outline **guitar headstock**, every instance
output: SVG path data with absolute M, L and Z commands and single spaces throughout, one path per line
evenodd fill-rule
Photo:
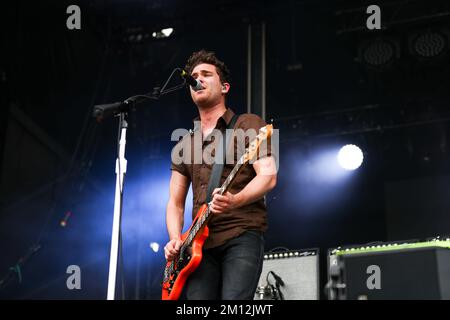
M 253 159 L 256 155 L 262 142 L 266 140 L 272 135 L 273 130 L 273 126 L 274 125 L 270 124 L 260 128 L 259 131 L 258 135 L 251 141 L 248 148 L 242 157 L 243 163 L 244 163 L 248 162 Z

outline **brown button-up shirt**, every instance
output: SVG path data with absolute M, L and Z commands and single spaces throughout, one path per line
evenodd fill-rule
M 264 197 L 254 202 L 231 211 L 219 214 L 213 214 L 208 223 L 210 234 L 204 245 L 204 249 L 220 246 L 230 239 L 236 237 L 247 230 L 259 230 L 263 232 L 267 230 L 267 215 Z M 184 136 L 173 149 L 191 147 L 190 161 L 184 161 L 180 164 L 174 163 L 172 156 L 172 160 L 171 169 L 176 171 L 189 178 L 192 184 L 193 196 L 193 207 L 192 218 L 194 218 L 202 204 L 206 203 L 206 195 L 209 181 L 212 170 L 212 164 L 208 164 L 204 161 L 200 164 L 194 164 L 194 137 L 196 129 L 202 131 L 198 125 L 191 134 Z M 251 164 L 247 164 L 237 175 L 228 191 L 234 194 L 239 192 L 256 176 L 256 172 Z M 265 121 L 257 115 L 251 114 L 242 114 L 238 118 L 233 129 L 255 129 L 257 134 L 260 128 L 266 125 Z M 242 155 L 244 148 L 248 147 L 249 139 L 246 139 L 245 147 L 234 142 L 234 159 L 233 164 L 225 163 L 219 187 L 221 186 L 236 164 L 236 160 Z M 224 114 L 218 120 L 215 128 L 224 131 L 235 113 L 229 107 Z M 209 135 L 206 139 L 201 139 L 202 153 L 208 145 L 217 142 L 213 139 L 208 139 Z M 270 154 L 270 143 L 266 148 L 259 153 L 259 159 Z M 215 151 L 215 145 L 209 147 Z M 199 121 L 198 117 L 193 121 Z M 214 157 L 214 151 L 210 153 Z

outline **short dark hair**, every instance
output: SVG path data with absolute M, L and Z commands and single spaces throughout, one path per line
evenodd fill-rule
M 215 66 L 220 79 L 222 83 L 230 83 L 231 81 L 230 71 L 223 61 L 220 60 L 216 57 L 215 52 L 207 51 L 202 49 L 202 50 L 193 53 L 188 59 L 185 67 L 185 71 L 189 74 L 191 74 L 193 69 L 198 65 L 204 63 L 210 64 Z

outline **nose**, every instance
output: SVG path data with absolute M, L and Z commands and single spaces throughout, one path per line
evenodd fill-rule
M 203 76 L 199 76 L 196 78 L 198 81 L 201 81 L 199 82 L 203 84 L 204 83 L 204 79 Z

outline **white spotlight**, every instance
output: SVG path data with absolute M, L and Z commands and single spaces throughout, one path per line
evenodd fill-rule
M 161 32 L 163 34 L 167 37 L 168 37 L 172 34 L 173 30 L 173 28 L 165 28 L 167 29 L 162 29 Z
M 151 242 L 150 245 L 150 247 L 155 253 L 159 251 L 159 244 L 155 242 Z
M 152 37 L 158 39 L 167 38 L 173 33 L 174 29 L 172 28 L 166 28 L 152 33 Z
M 363 161 L 363 154 L 361 150 L 358 146 L 351 144 L 342 147 L 339 152 L 337 157 L 339 165 L 346 170 L 354 170 L 358 168 L 359 168 Z

